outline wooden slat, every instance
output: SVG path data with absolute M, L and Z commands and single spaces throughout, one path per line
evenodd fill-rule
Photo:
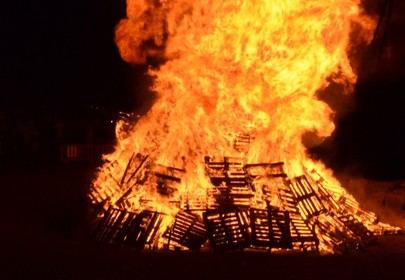
M 175 221 L 172 227 L 167 235 L 168 241 L 168 246 L 170 249 L 170 242 L 174 242 L 186 247 L 192 250 L 198 250 L 207 238 L 207 234 L 204 223 L 200 219 L 198 216 L 188 213 L 184 211 L 180 211 L 175 217 Z
M 221 211 L 208 211 L 204 213 L 204 219 L 208 234 L 209 239 L 212 246 L 215 251 L 225 251 L 229 250 L 242 249 L 248 246 L 248 233 L 247 231 L 248 225 L 242 217 L 243 216 L 236 208 L 235 210 Z
M 298 208 L 300 213 L 303 217 L 303 219 L 307 221 L 313 217 L 318 215 L 325 211 L 325 208 L 318 196 L 306 177 L 307 176 L 300 176 L 295 178 L 290 181 L 289 186 L 295 198 L 296 203 L 296 207 Z

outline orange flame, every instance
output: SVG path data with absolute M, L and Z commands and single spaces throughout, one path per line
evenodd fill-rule
M 135 127 L 132 134 L 119 143 L 118 150 L 137 151 L 153 156 L 161 164 L 183 166 L 188 170 L 195 170 L 204 155 L 227 155 L 234 154 L 232 143 L 235 133 L 243 132 L 252 133 L 256 136 L 247 156 L 249 162 L 265 162 L 283 159 L 299 161 L 308 159 L 300 139 L 308 130 L 315 131 L 321 137 L 329 136 L 334 129 L 331 119 L 333 112 L 327 105 L 316 98 L 317 92 L 327 86 L 330 80 L 350 86 L 356 79 L 346 53 L 350 47 L 350 35 L 354 25 L 361 24 L 363 33 L 356 35 L 368 37 L 374 25 L 370 19 L 362 16 L 358 0 L 324 1 L 273 0 L 269 1 L 191 1 L 128 1 L 128 19 L 122 20 L 117 29 L 117 43 L 124 59 L 134 63 L 144 62 L 147 57 L 158 55 L 166 58 L 167 62 L 157 70 L 151 70 L 150 74 L 156 78 L 154 89 L 158 94 L 158 100 L 151 110 Z
M 345 194 L 344 190 L 323 165 L 310 159 L 302 142 L 303 134 L 309 131 L 315 132 L 321 139 L 328 136 L 334 131 L 333 112 L 327 104 L 317 99 L 317 94 L 331 83 L 340 83 L 348 93 L 357 79 L 348 56 L 353 36 L 364 41 L 369 41 L 376 22 L 364 15 L 359 0 L 224 0 L 220 1 L 180 0 L 127 0 L 127 18 L 120 22 L 116 31 L 116 41 L 123 59 L 132 63 L 145 63 L 150 58 L 162 58 L 166 62 L 157 69 L 150 69 L 149 74 L 155 78 L 153 89 L 157 94 L 157 100 L 149 112 L 136 123 L 130 131 L 124 128 L 126 123 L 120 122 L 117 126 L 117 143 L 115 151 L 104 158 L 115 165 L 105 164 L 100 170 L 93 186 L 103 195 L 98 200 L 109 198 L 112 204 L 118 200 L 117 183 L 124 173 L 128 161 L 134 151 L 140 154 L 136 160 L 141 161 L 140 155 L 148 155 L 147 164 L 158 164 L 176 167 L 185 171 L 175 193 L 167 197 L 158 194 L 151 183 L 137 187 L 135 203 L 131 206 L 134 211 L 143 207 L 139 201 L 146 197 L 151 200 L 148 207 L 174 215 L 178 209 L 168 202 L 174 197 L 204 196 L 211 185 L 205 173 L 203 157 L 207 155 L 241 157 L 249 163 L 285 161 L 289 175 L 296 176 L 305 172 L 304 168 L 318 170 L 329 182 L 329 189 L 338 196 Z M 236 150 L 234 140 L 241 134 L 251 135 L 249 150 Z

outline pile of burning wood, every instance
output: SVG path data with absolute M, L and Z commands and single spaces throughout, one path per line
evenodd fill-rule
M 331 192 L 320 175 L 313 171 L 295 178 L 289 178 L 285 172 L 283 163 L 244 164 L 239 158 L 224 158 L 221 162 L 209 157 L 205 157 L 205 169 L 212 185 L 205 197 L 196 200 L 182 197 L 170 201 L 172 207 L 177 209 L 176 213 L 169 214 L 146 206 L 148 202 L 146 197 L 136 197 L 138 205 L 133 203 L 133 198 L 139 190 L 136 186 L 153 183 L 153 187 L 163 196 L 171 197 L 172 193 L 176 192 L 176 184 L 180 184 L 184 170 L 156 165 L 152 167 L 149 159 L 138 154 L 132 156 L 121 180 L 108 192 L 101 192 L 93 186 L 90 197 L 96 210 L 95 227 L 93 233 L 95 239 L 100 242 L 138 249 L 195 250 L 208 250 L 221 251 L 243 250 L 280 251 L 291 250 L 340 253 L 355 250 L 373 241 L 373 235 L 398 233 L 399 229 L 385 224 L 379 223 L 375 214 L 361 210 L 357 202 L 349 196 Z

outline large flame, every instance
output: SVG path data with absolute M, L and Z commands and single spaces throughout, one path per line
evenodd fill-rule
M 128 19 L 122 20 L 117 29 L 117 43 L 124 59 L 131 62 L 143 62 L 147 56 L 161 56 L 167 59 L 166 63 L 157 70 L 149 71 L 155 78 L 154 90 L 158 93 L 158 100 L 147 115 L 137 124 L 132 133 L 119 141 L 116 153 L 109 158 L 116 159 L 131 151 L 137 151 L 150 155 L 159 163 L 183 167 L 192 172 L 199 166 L 203 155 L 230 155 L 235 153 L 232 144 L 235 133 L 253 133 L 255 137 L 247 156 L 249 162 L 264 162 L 288 159 L 288 163 L 306 161 L 307 157 L 301 138 L 306 131 L 315 131 L 319 137 L 329 136 L 335 128 L 331 119 L 333 112 L 327 105 L 317 99 L 317 92 L 333 81 L 349 86 L 355 82 L 356 78 L 349 61 L 348 54 L 353 27 L 361 25 L 363 32 L 356 35 L 368 37 L 374 23 L 362 14 L 359 4 L 360 0 L 328 0 L 216 1 L 134 1 L 128 0 Z
M 242 157 L 249 163 L 282 161 L 286 162 L 289 175 L 295 176 L 303 173 L 305 168 L 316 168 L 333 186 L 333 192 L 341 194 L 345 191 L 323 165 L 310 159 L 302 142 L 303 135 L 310 131 L 323 139 L 334 131 L 333 112 L 329 106 L 317 98 L 318 93 L 332 83 L 340 83 L 347 93 L 357 80 L 348 56 L 354 38 L 367 42 L 375 25 L 373 20 L 363 14 L 359 0 L 159 0 L 127 0 L 127 18 L 119 23 L 116 33 L 116 41 L 123 59 L 132 63 L 146 63 L 149 58 L 158 58 L 166 61 L 157 69 L 152 67 L 149 72 L 155 79 L 153 88 L 158 98 L 150 110 L 129 130 L 123 121 L 117 125 L 117 141 L 115 152 L 106 156 L 106 160 L 115 164 L 104 164 L 94 182 L 94 187 L 115 203 L 121 194 L 113 192 L 124 171 L 134 151 L 145 156 L 154 163 L 186 170 L 177 191 L 168 198 L 161 195 L 152 187 L 145 184 L 137 190 L 137 200 L 146 197 L 152 201 L 147 207 L 174 214 L 178 209 L 167 202 L 174 197 L 195 196 L 203 194 L 211 185 L 205 173 L 203 157 L 207 155 Z M 234 141 L 241 133 L 253 136 L 248 150 L 235 150 Z

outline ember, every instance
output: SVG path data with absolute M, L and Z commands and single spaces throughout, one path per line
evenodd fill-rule
M 320 140 L 333 133 L 332 110 L 317 98 L 317 94 L 331 83 L 340 84 L 347 94 L 356 80 L 348 54 L 354 43 L 370 41 L 376 22 L 361 11 L 360 0 L 327 1 L 323 0 L 221 1 L 141 1 L 127 0 L 127 17 L 117 26 L 116 41 L 123 58 L 130 63 L 145 63 L 151 58 L 165 59 L 164 65 L 149 71 L 155 78 L 154 90 L 157 94 L 157 100 L 148 113 L 133 125 L 121 120 L 117 126 L 117 145 L 114 153 L 105 156 L 106 161 L 98 173 L 89 195 L 94 205 L 100 205 L 94 237 L 99 241 L 142 249 L 196 250 L 209 247 L 216 251 L 241 250 L 260 250 L 269 251 L 292 250 L 338 253 L 354 250 L 370 241 L 375 234 L 394 233 L 400 229 L 379 222 L 373 213 L 362 211 L 354 198 L 346 192 L 323 164 L 310 158 L 301 140 L 305 132 L 312 131 Z

